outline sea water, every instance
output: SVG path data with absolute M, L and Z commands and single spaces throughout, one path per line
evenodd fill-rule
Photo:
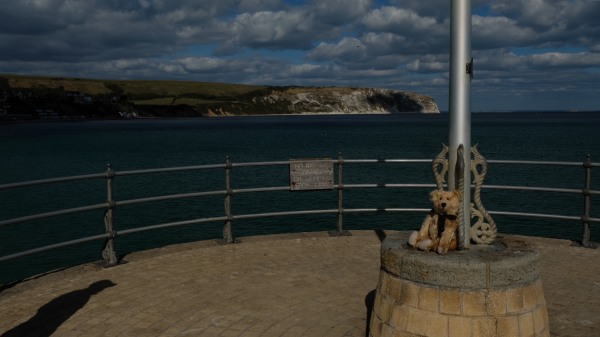
M 180 193 L 225 189 L 225 172 L 221 169 L 119 177 L 119 171 L 224 163 L 228 156 L 233 163 L 312 158 L 376 159 L 431 159 L 441 151 L 442 143 L 448 143 L 448 114 L 395 114 L 391 115 L 323 115 L 277 116 L 31 123 L 0 125 L 0 184 L 48 178 L 105 172 L 107 163 L 118 173 L 113 183 L 115 201 Z M 583 162 L 588 153 L 596 163 L 600 157 L 600 113 L 566 112 L 481 113 L 472 115 L 472 142 L 488 160 L 526 160 Z M 96 179 L 0 191 L 0 220 L 106 202 L 106 180 Z M 104 229 L 103 210 L 97 210 L 4 226 L 0 228 L 0 256 L 45 245 L 102 233 Z M 162 223 L 224 215 L 223 195 L 117 207 L 114 212 L 116 231 Z M 489 211 L 504 211 L 582 215 L 582 195 L 484 190 L 482 200 Z M 333 209 L 337 207 L 337 191 L 246 193 L 232 196 L 233 215 L 240 214 L 312 209 Z M 103 242 L 90 242 L 0 263 L 0 283 L 6 282 L 54 269 L 99 259 Z M 489 165 L 485 184 L 537 186 L 577 189 L 583 188 L 583 168 L 500 165 Z M 223 223 L 207 223 L 152 231 L 118 237 L 116 243 L 117 253 L 122 256 L 134 251 L 184 242 L 221 238 Z M 407 183 L 434 184 L 430 163 L 422 164 L 344 164 L 344 183 Z M 356 189 L 344 191 L 344 208 L 429 208 L 428 189 Z M 233 222 L 233 232 L 236 237 L 251 235 L 335 229 L 336 215 L 320 215 L 242 220 Z M 529 219 L 497 216 L 495 220 L 501 232 L 581 240 L 581 222 Z M 418 213 L 344 214 L 344 229 L 418 229 L 423 215 Z M 232 172 L 232 189 L 289 185 L 288 167 L 235 168 Z M 592 239 L 599 241 L 599 226 L 592 224 Z M 592 203 L 592 216 L 598 217 L 600 203 Z

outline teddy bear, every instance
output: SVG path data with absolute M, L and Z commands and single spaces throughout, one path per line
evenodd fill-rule
M 459 225 L 457 219 L 458 211 L 460 206 L 461 192 L 457 190 L 451 191 L 435 190 L 430 193 L 430 199 L 434 206 L 424 219 L 420 230 L 411 232 L 408 240 L 408 244 L 417 249 L 425 251 L 435 251 L 439 254 L 445 255 L 448 251 L 456 250 L 457 246 L 457 234 Z

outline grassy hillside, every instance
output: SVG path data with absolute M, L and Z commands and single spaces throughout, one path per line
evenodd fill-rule
M 28 114 L 33 119 L 42 119 L 48 116 L 46 112 L 65 118 L 117 118 L 127 115 L 142 117 L 190 117 L 206 115 L 224 108 L 229 109 L 233 105 L 239 105 L 241 100 L 246 100 L 263 93 L 270 87 L 224 83 L 179 81 L 139 80 L 110 80 L 12 75 L 0 75 L 0 94 L 4 93 L 4 97 L 0 96 L 0 115 L 12 115 L 21 119 L 27 119 Z M 241 113 L 257 113 L 253 111 L 241 111 Z M 249 107 L 242 103 L 241 107 Z
M 261 86 L 221 83 L 180 81 L 134 80 L 105 80 L 70 78 L 30 76 L 8 75 L 0 75 L 2 79 L 6 81 L 5 85 L 13 89 L 34 89 L 38 88 L 61 89 L 68 92 L 80 92 L 92 96 L 116 94 L 123 94 L 133 98 L 142 97 L 162 98 L 169 97 L 175 98 L 182 97 L 233 97 L 250 93 L 267 87 Z

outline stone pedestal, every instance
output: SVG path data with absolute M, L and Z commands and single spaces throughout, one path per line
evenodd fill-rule
M 527 337 L 550 336 L 546 306 L 539 274 L 539 254 L 524 242 L 512 240 L 501 240 L 493 245 L 472 247 L 468 251 L 450 252 L 444 256 L 431 252 L 420 252 L 406 245 L 408 232 L 386 238 L 382 243 L 381 268 L 369 330 L 370 337 L 489 337 Z

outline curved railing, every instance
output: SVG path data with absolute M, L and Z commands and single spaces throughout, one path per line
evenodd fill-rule
M 337 167 L 337 183 L 331 182 L 331 188 L 337 190 L 338 207 L 326 209 L 297 210 L 234 215 L 232 211 L 232 196 L 237 194 L 270 192 L 291 190 L 292 185 L 235 189 L 231 188 L 231 178 L 233 168 L 271 166 L 289 166 L 292 161 L 281 161 L 233 163 L 228 159 L 224 164 L 216 164 L 114 172 L 110 164 L 104 173 L 92 174 L 12 183 L 0 185 L 0 191 L 49 184 L 57 184 L 79 180 L 106 179 L 107 187 L 107 202 L 29 215 L 0 221 L 0 226 L 7 226 L 34 220 L 93 210 L 104 210 L 105 229 L 104 233 L 48 245 L 10 254 L 0 257 L 0 262 L 32 254 L 91 241 L 105 240 L 105 249 L 103 256 L 105 263 L 109 265 L 117 263 L 112 242 L 115 237 L 147 231 L 179 226 L 212 222 L 224 222 L 222 243 L 234 243 L 232 224 L 234 220 L 304 215 L 337 214 L 336 230 L 330 232 L 331 235 L 345 235 L 343 215 L 351 213 L 388 212 L 428 212 L 426 208 L 388 208 L 384 207 L 366 208 L 344 208 L 343 197 L 344 190 L 367 188 L 402 188 L 406 189 L 425 188 L 435 188 L 437 184 L 411 184 L 380 183 L 344 184 L 343 171 L 346 164 L 424 164 L 431 163 L 431 159 L 344 159 L 340 156 L 336 159 L 324 159 Z M 182 171 L 213 170 L 222 168 L 225 172 L 225 188 L 221 190 L 202 191 L 114 201 L 112 196 L 113 182 L 116 177 L 121 177 L 159 173 L 170 173 Z M 199 197 L 202 196 L 221 196 L 225 199 L 224 215 L 170 222 L 119 230 L 113 228 L 113 211 L 116 207 L 177 199 Z M 497 165 L 564 166 L 578 166 L 584 169 L 583 189 L 575 189 L 525 186 L 495 185 L 484 185 L 484 189 L 497 190 L 528 191 L 544 193 L 551 192 L 583 195 L 583 210 L 580 216 L 538 213 L 503 211 L 490 211 L 489 214 L 533 218 L 582 221 L 583 226 L 581 242 L 583 246 L 592 246 L 590 234 L 590 223 L 600 222 L 600 218 L 591 217 L 591 195 L 600 195 L 600 191 L 591 189 L 591 169 L 600 165 L 592 163 L 589 157 L 583 162 L 525 161 L 503 160 L 488 160 L 488 164 Z

